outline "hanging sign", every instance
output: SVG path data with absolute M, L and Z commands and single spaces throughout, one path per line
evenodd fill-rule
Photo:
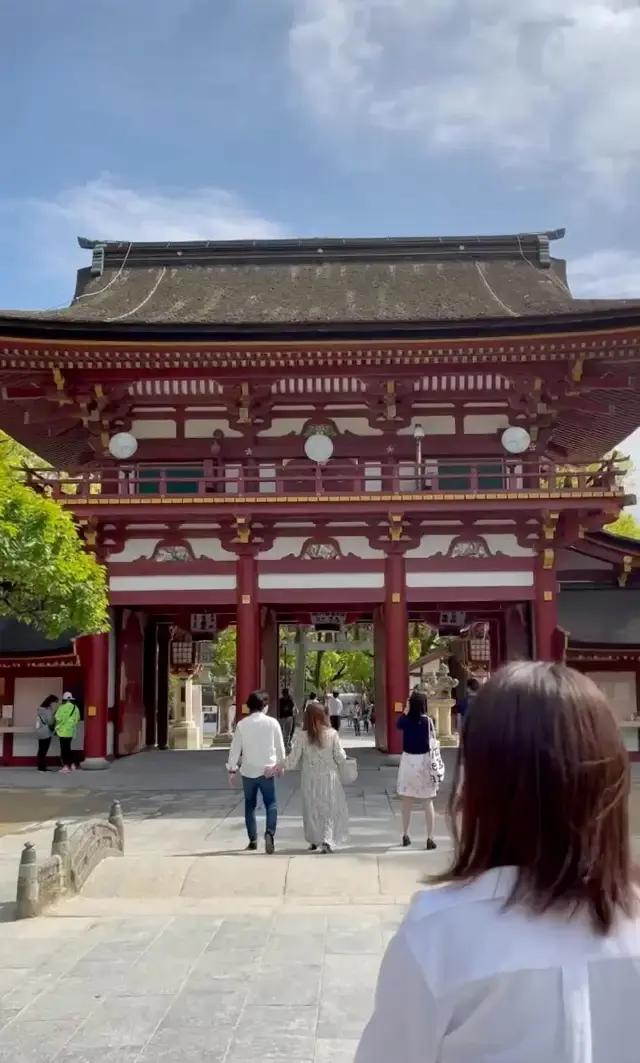
M 311 614 L 311 622 L 317 631 L 340 631 L 345 623 L 345 614 L 327 612 L 323 613 Z
M 215 634 L 217 625 L 216 614 L 212 613 L 193 613 L 190 619 L 190 629 L 192 633 L 200 633 Z
M 441 612 L 439 619 L 439 626 L 452 626 L 461 627 L 465 625 L 466 619 L 466 613 L 462 611 L 451 611 L 447 612 Z

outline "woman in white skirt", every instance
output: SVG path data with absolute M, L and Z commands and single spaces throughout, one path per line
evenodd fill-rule
M 301 791 L 304 835 L 311 852 L 320 849 L 322 853 L 333 853 L 335 846 L 346 840 L 348 833 L 348 806 L 340 774 L 340 766 L 347 758 L 337 732 L 327 723 L 325 707 L 317 701 L 312 701 L 306 706 L 304 728 L 295 732 L 290 754 L 278 767 L 277 772 L 301 768 Z
M 403 846 L 409 846 L 411 842 L 409 832 L 413 803 L 418 800 L 423 806 L 426 822 L 427 839 L 426 848 L 431 851 L 437 847 L 433 837 L 435 826 L 435 812 L 433 800 L 437 793 L 438 783 L 433 778 L 431 772 L 430 743 L 433 731 L 433 725 L 427 713 L 427 698 L 419 692 L 413 692 L 410 696 L 407 709 L 397 722 L 398 729 L 402 731 L 403 747 L 398 776 L 397 791 L 402 803 Z

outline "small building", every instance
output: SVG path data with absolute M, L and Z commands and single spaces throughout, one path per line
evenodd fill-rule
M 599 632 L 569 626 L 578 592 L 633 600 L 636 556 L 631 548 L 619 554 L 603 531 L 627 501 L 622 470 L 602 456 L 640 425 L 640 305 L 627 301 L 576 301 L 568 290 L 565 263 L 550 253 L 563 232 L 425 238 L 164 242 L 155 243 L 80 241 L 89 259 L 79 272 L 73 304 L 63 311 L 0 314 L 0 426 L 53 465 L 55 472 L 29 481 L 71 509 L 90 548 L 108 568 L 112 635 L 85 637 L 79 659 L 85 686 L 84 752 L 92 763 L 168 742 L 168 669 L 184 674 L 197 667 L 198 641 L 233 623 L 237 627 L 236 696 L 240 712 L 251 689 L 264 686 L 277 703 L 279 625 L 314 624 L 319 613 L 373 624 L 376 664 L 376 736 L 379 749 L 397 752 L 396 718 L 408 697 L 408 624 L 422 620 L 455 631 L 457 620 L 484 626 L 492 665 L 522 653 L 549 658 L 565 652 L 560 627 L 569 631 L 569 657 L 592 668 L 579 652 L 602 650 Z M 9 720 L 16 705 L 2 720 L 4 762 L 13 762 L 25 747 Z M 7 693 L 22 676 L 1 647 Z M 585 592 L 564 577 L 585 571 L 596 575 Z M 596 590 L 605 569 L 611 585 Z

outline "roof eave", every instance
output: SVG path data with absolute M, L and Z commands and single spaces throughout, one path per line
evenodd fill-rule
M 522 317 L 484 317 L 468 319 L 405 321 L 274 323 L 125 322 L 113 323 L 101 320 L 79 320 L 63 317 L 54 317 L 0 315 L 0 336 L 17 340 L 55 336 L 62 340 L 80 335 L 88 341 L 109 338 L 133 341 L 142 335 L 149 337 L 166 337 L 167 341 L 183 337 L 205 342 L 217 340 L 239 342 L 254 339 L 312 342 L 316 340 L 365 340 L 447 338 L 458 336 L 480 338 L 498 335 L 524 335 L 536 332 L 545 334 L 572 331 L 588 331 L 599 332 L 614 328 L 631 328 L 640 325 L 640 306 L 557 313 Z

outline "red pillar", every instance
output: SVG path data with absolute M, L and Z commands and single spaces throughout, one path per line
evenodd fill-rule
M 550 549 L 544 549 L 539 556 L 535 573 L 534 630 L 534 659 L 550 661 L 556 659 L 555 634 L 557 626 L 557 582 L 554 559 L 554 551 Z
M 109 640 L 106 633 L 83 636 L 77 640 L 83 676 L 84 710 L 84 759 L 81 766 L 87 770 L 103 769 L 109 766 L 107 757 L 108 697 Z
M 259 613 L 257 597 L 257 578 L 255 557 L 248 552 L 238 556 L 236 567 L 236 718 L 247 712 L 246 705 L 248 695 L 259 687 L 258 663 L 259 659 Z
M 409 679 L 408 618 L 406 598 L 405 563 L 403 553 L 393 551 L 387 555 L 385 569 L 385 683 L 386 751 L 391 754 L 401 753 L 401 735 L 397 728 L 397 719 L 404 710 L 408 695 Z

